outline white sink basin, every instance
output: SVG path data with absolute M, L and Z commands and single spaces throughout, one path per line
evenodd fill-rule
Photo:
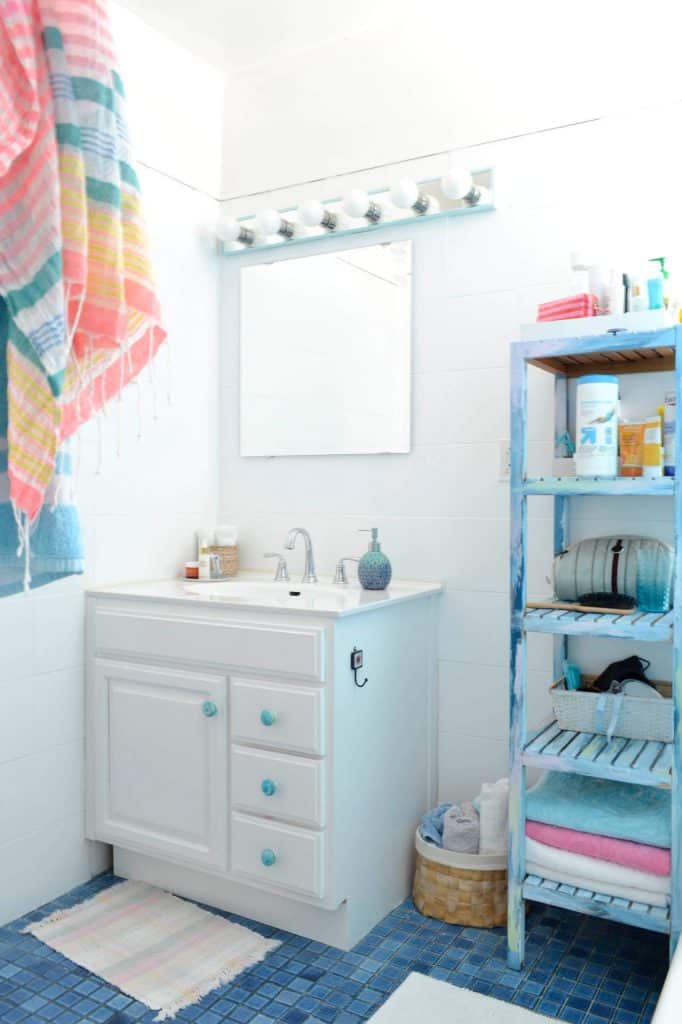
M 356 583 L 335 586 L 330 580 L 322 580 L 316 584 L 303 584 L 294 579 L 288 582 L 278 581 L 259 573 L 241 573 L 228 581 L 203 582 L 182 580 L 153 581 L 121 584 L 108 587 L 99 587 L 89 592 L 97 595 L 122 596 L 149 600 L 172 601 L 263 608 L 285 612 L 315 613 L 330 616 L 353 614 L 389 604 L 439 592 L 443 588 L 439 582 L 392 581 L 390 587 L 383 591 L 365 591 Z
M 183 587 L 188 594 L 198 599 L 240 604 L 303 608 L 307 610 L 337 611 L 357 605 L 362 594 L 366 593 L 357 587 L 321 583 L 315 584 L 302 584 L 290 581 L 264 582 L 236 578 L 226 581 L 199 583 L 183 582 Z

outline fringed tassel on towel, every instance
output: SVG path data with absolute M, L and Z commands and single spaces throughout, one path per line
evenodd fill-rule
M 30 521 L 27 515 L 17 509 L 13 502 L 12 507 L 17 528 L 18 539 L 17 558 L 21 559 L 23 557 L 24 568 L 23 575 L 23 592 L 27 594 L 30 590 L 31 579 L 30 560 L 30 551 L 31 525 Z

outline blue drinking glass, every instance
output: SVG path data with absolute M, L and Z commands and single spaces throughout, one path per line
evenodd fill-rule
M 643 612 L 658 613 L 667 612 L 671 606 L 671 587 L 667 563 L 660 546 L 656 544 L 643 542 L 637 549 L 637 570 L 636 599 L 638 610 Z

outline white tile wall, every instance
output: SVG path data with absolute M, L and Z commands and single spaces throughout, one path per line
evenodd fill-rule
M 578 0 L 571 7 L 571 18 L 562 18 L 561 45 L 554 45 L 555 10 L 534 0 L 490 5 L 489 22 L 466 34 L 466 45 L 460 45 L 463 29 L 459 5 L 440 4 L 426 45 L 414 33 L 414 8 L 399 0 L 379 28 L 346 16 L 351 31 L 340 30 L 294 54 L 285 47 L 236 72 L 226 85 L 224 195 L 238 195 L 403 160 L 417 153 L 432 153 L 467 146 L 482 139 L 500 139 L 602 116 L 608 111 L 653 108 L 662 97 L 681 98 L 674 31 L 662 31 L 662 19 L 625 19 L 614 34 L 611 5 Z M 611 153 L 611 165 L 596 179 L 600 194 L 610 186 L 612 169 L 620 172 L 623 159 L 645 161 L 650 152 L 635 133 Z M 571 190 L 593 171 L 592 153 L 567 148 L 565 171 L 556 175 L 558 187 Z M 639 70 L 635 79 L 621 73 L 628 62 Z M 545 194 L 552 191 L 554 180 L 538 184 Z M 543 162 L 546 150 L 542 139 L 536 151 Z M 605 48 L 602 41 L 615 37 L 618 45 Z M 366 8 L 376 14 L 377 0 Z
M 153 376 L 145 372 L 141 385 L 132 385 L 102 420 L 83 430 L 80 449 L 80 497 L 86 548 L 86 579 L 72 579 L 0 602 L 0 925 L 69 889 L 108 865 L 109 848 L 84 840 L 83 713 L 83 585 L 133 578 L 176 575 L 183 559 L 192 557 L 195 529 L 214 520 L 219 495 L 216 477 L 218 425 L 218 262 L 213 248 L 207 243 L 205 228 L 217 220 L 218 206 L 214 199 L 161 173 L 142 168 L 140 175 L 164 320 L 169 336 L 172 374 L 169 379 L 166 353 L 157 358 Z M 186 154 L 174 162 L 169 155 L 182 133 L 182 114 L 173 109 L 173 136 L 160 148 L 147 133 L 143 155 L 158 157 L 156 164 L 192 177 L 190 139 Z M 195 180 L 207 175 L 211 152 L 216 163 L 213 181 L 217 181 L 219 153 L 214 138 L 199 152 L 194 144 Z M 138 125 L 153 115 L 154 93 L 138 101 Z M 145 76 L 137 75 L 134 81 L 138 98 Z M 192 84 L 198 91 L 206 83 L 200 75 Z M 197 140 L 200 128 L 194 123 L 192 139 Z
M 222 141 L 220 127 L 223 117 L 224 77 L 220 70 L 189 52 L 189 39 L 182 39 L 179 46 L 119 4 L 112 2 L 109 6 L 122 74 L 129 102 L 127 109 L 129 127 L 137 161 L 162 170 L 175 178 L 215 196 L 220 192 Z
M 445 579 L 440 622 L 440 796 L 451 799 L 473 795 L 482 781 L 506 774 L 508 626 L 508 486 L 498 481 L 498 440 L 508 436 L 508 350 L 521 322 L 534 319 L 538 302 L 572 292 L 569 251 L 581 247 L 626 260 L 681 248 L 665 216 L 652 216 L 652 210 L 668 210 L 671 190 L 680 201 L 680 185 L 667 177 L 659 208 L 640 193 L 644 165 L 675 166 L 682 144 L 665 126 L 678 108 L 672 107 L 632 117 L 606 120 L 473 148 L 462 155 L 473 166 L 495 165 L 499 209 L 494 214 L 394 230 L 396 236 L 414 238 L 413 445 L 410 455 L 341 458 L 241 459 L 238 453 L 238 268 L 228 260 L 223 270 L 223 394 L 222 513 L 241 526 L 243 564 L 264 570 L 263 551 L 281 548 L 286 529 L 300 522 L 312 531 L 319 568 L 330 573 L 337 557 L 361 552 L 364 542 L 355 530 L 377 524 L 397 576 Z M 581 505 L 572 531 L 575 538 L 624 528 L 633 514 L 638 529 L 670 537 L 670 511 L 654 501 L 613 506 L 601 501 Z M 550 378 L 538 370 L 530 374 L 529 461 L 533 472 L 549 471 L 553 422 Z M 550 501 L 536 498 L 531 504 L 529 584 L 532 595 L 547 594 L 552 540 Z M 548 711 L 547 689 L 551 681 L 551 639 L 534 636 L 529 649 L 531 714 L 538 719 Z M 613 650 L 582 645 L 575 650 L 587 665 L 603 663 Z M 384 170 L 354 176 L 365 187 L 381 186 L 393 174 Z M 440 162 L 424 160 L 409 171 L 424 179 L 442 173 Z M 294 204 L 304 193 L 290 187 L 269 197 L 274 205 Z M 659 385 L 645 395 L 630 393 L 631 407 L 657 405 Z M 665 653 L 656 653 L 654 667 L 666 675 Z M 294 573 L 300 569 L 298 552 L 291 560 Z M 247 211 L 249 201 L 230 205 Z

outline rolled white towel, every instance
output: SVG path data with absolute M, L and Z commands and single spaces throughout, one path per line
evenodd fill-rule
M 480 834 L 479 853 L 504 853 L 507 847 L 509 784 L 508 779 L 504 778 L 494 783 L 483 783 L 477 800 L 480 819 Z
M 443 848 L 453 852 L 475 854 L 479 852 L 479 815 L 471 802 L 466 802 L 459 807 L 454 805 L 444 814 L 443 843 Z
M 220 524 L 215 531 L 215 539 L 217 544 L 223 546 L 235 546 L 238 541 L 238 530 L 236 526 L 231 524 Z

